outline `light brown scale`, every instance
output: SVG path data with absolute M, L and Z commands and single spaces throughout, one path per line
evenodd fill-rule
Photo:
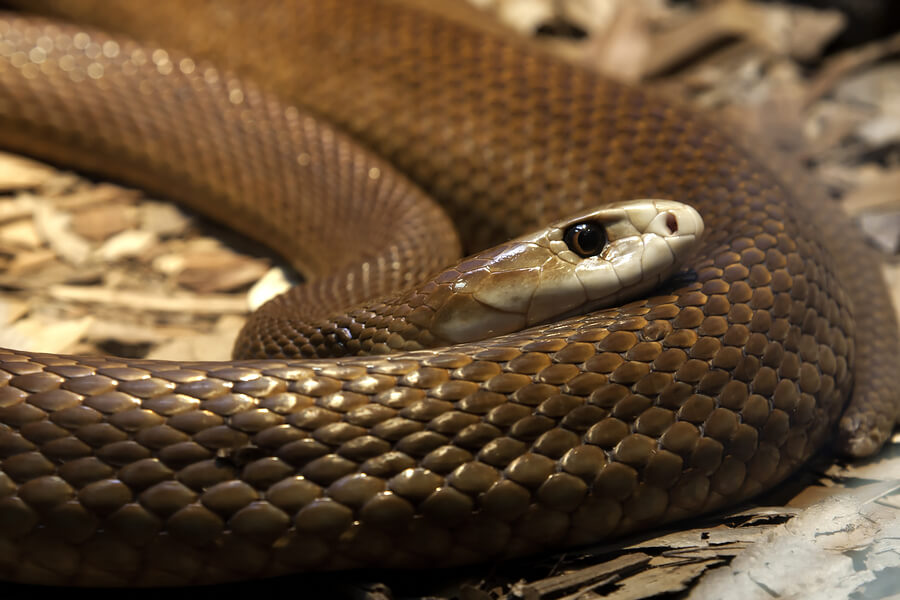
M 405 339 L 430 344 L 428 331 L 405 330 L 397 316 L 418 314 L 402 305 L 340 317 L 314 340 L 295 323 L 323 314 L 314 306 L 340 306 L 405 287 L 444 266 L 456 249 L 455 236 L 430 226 L 445 220 L 437 208 L 416 209 L 422 196 L 391 169 L 328 128 L 226 73 L 229 68 L 285 100 L 299 102 L 355 135 L 439 199 L 459 225 L 466 250 L 477 250 L 587 205 L 622 198 L 664 196 L 696 203 L 711 232 L 692 266 L 697 280 L 652 298 L 490 341 L 390 358 L 195 364 L 59 357 L 0 350 L 0 574 L 7 579 L 64 584 L 151 585 L 222 581 L 322 568 L 452 565 L 594 541 L 739 501 L 779 482 L 825 442 L 855 379 L 854 403 L 843 418 L 840 442 L 857 455 L 873 451 L 893 424 L 898 399 L 889 382 L 896 370 L 896 329 L 875 267 L 853 229 L 776 175 L 707 121 L 641 91 L 607 82 L 517 44 L 386 2 L 224 3 L 159 1 L 149 4 L 33 1 L 29 3 L 189 52 L 196 62 L 120 40 L 112 56 L 88 59 L 105 35 L 59 25 L 50 35 L 73 56 L 77 85 L 67 71 L 0 61 L 0 144 L 120 179 L 203 209 L 215 206 L 226 223 L 281 248 L 311 277 L 354 275 L 350 292 L 328 280 L 293 293 L 254 318 L 240 347 L 293 356 L 342 345 L 340 329 L 352 330 L 360 349 L 381 352 Z M 38 35 L 41 30 L 4 16 L 3 36 Z M 423 265 L 421 247 L 446 249 Z M 381 267 L 397 259 L 400 274 Z M 311 195 L 290 203 L 297 188 Z M 422 293 L 409 304 L 429 305 Z M 37 42 L 15 39 L 27 51 Z

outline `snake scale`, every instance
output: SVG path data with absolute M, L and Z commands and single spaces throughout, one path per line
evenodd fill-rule
M 0 16 L 0 146 L 113 178 L 187 204 L 289 255 L 315 285 L 293 292 L 252 318 L 239 346 L 248 361 L 186 364 L 0 351 L 0 577 L 14 581 L 86 585 L 160 585 L 213 582 L 323 569 L 457 565 L 590 543 L 741 501 L 785 479 L 831 437 L 849 455 L 871 455 L 890 433 L 897 411 L 897 328 L 876 261 L 848 221 L 816 194 L 796 193 L 792 176 L 766 167 L 750 150 L 706 118 L 641 88 L 612 83 L 525 45 L 413 7 L 383 0 L 93 2 L 22 1 L 23 6 L 66 20 L 11 14 Z M 637 197 L 677 199 L 698 208 L 709 232 L 686 277 L 651 297 L 485 341 L 394 355 L 314 359 L 296 358 L 330 344 L 328 336 L 298 332 L 294 314 L 321 316 L 318 305 L 344 306 L 408 286 L 456 259 L 460 245 L 443 210 L 455 221 L 464 250 L 475 251 L 586 206 Z M 366 314 L 354 326 L 386 345 L 404 315 Z M 332 123 L 378 155 L 374 156 L 325 123 Z

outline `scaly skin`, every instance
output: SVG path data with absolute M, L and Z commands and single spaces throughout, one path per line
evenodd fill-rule
M 694 209 L 675 200 L 631 200 L 583 211 L 538 230 L 465 258 L 410 289 L 345 310 L 323 311 L 324 317 L 303 321 L 297 317 L 296 305 L 305 306 L 294 294 L 275 299 L 248 318 L 234 355 L 247 358 L 286 357 L 332 357 L 394 353 L 482 340 L 570 316 L 619 304 L 653 290 L 680 270 L 702 241 L 703 220 Z M 563 240 L 567 227 L 583 222 L 602 223 L 606 240 L 597 256 L 579 258 Z
M 0 352 L 0 574 L 11 580 L 66 584 L 155 585 L 222 581 L 314 569 L 452 565 L 592 542 L 737 502 L 781 482 L 830 437 L 852 391 L 838 437 L 845 451 L 871 454 L 887 436 L 897 413 L 897 329 L 876 264 L 853 228 L 817 197 L 794 193 L 786 177 L 767 168 L 705 119 L 638 89 L 613 84 L 506 40 L 382 1 L 323 0 L 292 4 L 160 0 L 153 3 L 63 2 L 55 8 L 82 23 L 95 22 L 211 60 L 259 82 L 262 89 L 331 120 L 399 168 L 447 207 L 470 251 L 590 205 L 624 198 L 657 197 L 685 200 L 701 212 L 709 233 L 692 266 L 695 279 L 648 299 L 481 342 L 387 357 L 190 364 L 40 355 L 16 351 Z M 298 257 L 297 264 L 313 278 L 354 273 L 350 287 L 325 284 L 288 297 L 342 304 L 401 288 L 444 264 L 459 250 L 443 214 L 388 166 L 332 131 L 206 63 L 91 31 L 6 17 L 0 23 L 0 145 L 117 178 L 182 201 Z M 291 342 L 290 314 L 278 311 L 270 331 L 248 330 Z M 375 335 L 389 336 L 389 324 L 372 321 Z

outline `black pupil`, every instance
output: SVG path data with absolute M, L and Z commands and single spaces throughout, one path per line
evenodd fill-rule
M 565 241 L 570 250 L 582 257 L 588 257 L 597 255 L 604 248 L 606 241 L 606 237 L 603 227 L 596 223 L 579 223 L 572 226 L 567 230 L 564 236 Z

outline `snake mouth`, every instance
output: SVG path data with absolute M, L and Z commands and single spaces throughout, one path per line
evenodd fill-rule
M 685 275 L 689 281 L 695 280 L 690 277 L 690 269 L 681 269 L 683 270 L 661 272 L 655 277 L 631 286 L 613 298 L 607 297 L 588 301 L 576 307 L 549 317 L 544 320 L 528 324 L 528 328 L 543 326 L 596 312 L 602 312 L 607 310 L 616 311 L 618 303 L 663 287 L 676 286 L 684 281 Z

